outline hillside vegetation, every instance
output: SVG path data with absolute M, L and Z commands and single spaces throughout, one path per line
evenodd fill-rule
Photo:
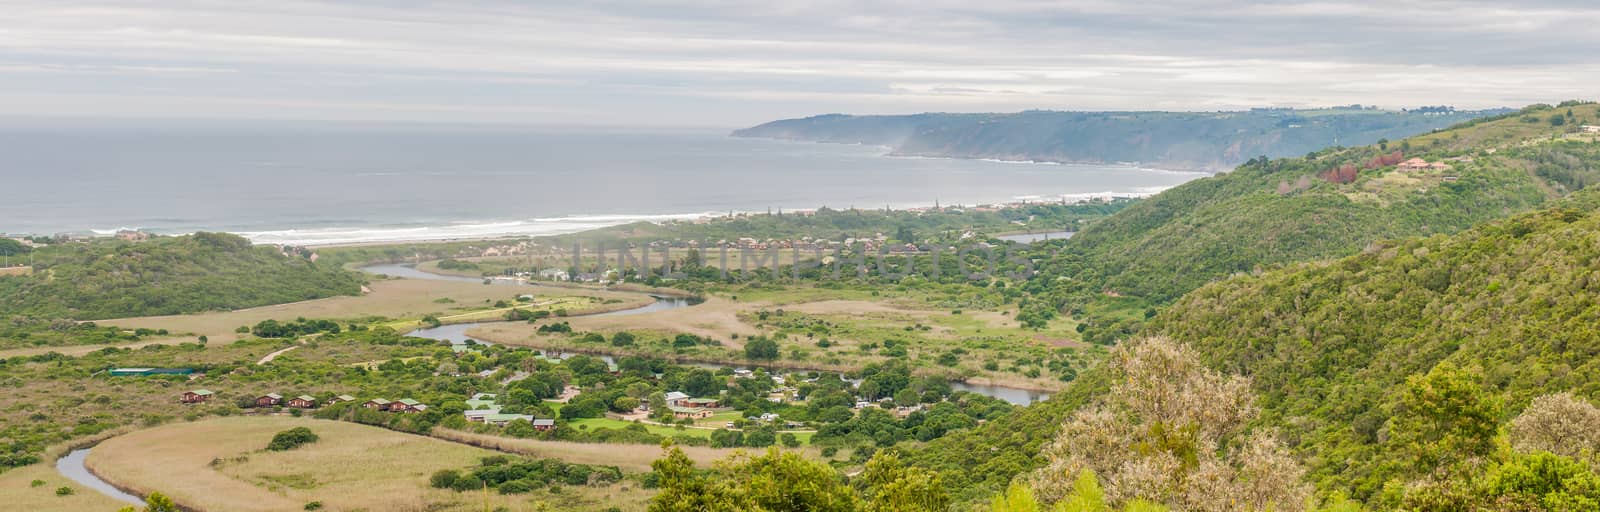
M 276 247 L 252 246 L 248 240 L 231 234 L 198 233 L 186 236 L 157 238 L 139 243 L 106 240 L 83 243 L 54 244 L 34 251 L 34 274 L 26 276 L 0 277 L 0 317 L 18 315 L 42 318 L 86 320 L 134 316 L 163 315 L 244 308 L 360 293 L 361 275 L 330 265 L 320 265 L 298 255 L 283 255 Z
M 1483 222 L 1535 209 L 1600 179 L 1600 146 L 1592 137 L 1573 134 L 1581 124 L 1594 124 L 1600 115 L 1595 104 L 1578 104 L 1557 108 L 1543 106 L 1410 139 L 1357 148 L 1332 148 L 1297 158 L 1251 160 L 1233 172 L 1191 182 L 1142 201 L 1087 227 L 1064 245 L 1061 254 L 1041 266 L 1044 271 L 1034 287 L 1039 294 L 1052 297 L 1052 305 L 1086 319 L 1085 337 L 1107 343 L 1135 332 L 1142 315 L 1127 313 L 1165 304 L 1210 280 L 1274 265 L 1351 255 L 1380 240 L 1454 233 Z M 1397 163 L 1417 157 L 1437 166 L 1430 169 L 1400 169 Z
M 1475 380 L 1505 400 L 1506 408 L 1494 421 L 1505 421 L 1537 396 L 1566 390 L 1591 400 L 1600 397 L 1600 306 L 1600 213 L 1560 207 L 1487 225 L 1452 237 L 1439 236 L 1378 244 L 1356 256 L 1330 262 L 1307 264 L 1258 275 L 1240 276 L 1196 290 L 1154 320 L 1150 330 L 1190 341 L 1212 367 L 1252 376 L 1267 421 L 1283 428 L 1323 489 L 1345 489 L 1360 497 L 1373 495 L 1398 471 L 1405 450 L 1388 442 L 1403 398 L 1403 384 L 1443 363 L 1474 370 Z
M 1381 111 L 1366 107 L 1310 110 L 1264 109 L 1235 112 L 1084 112 L 1028 111 L 1016 113 L 960 114 L 936 113 L 896 116 L 856 116 L 835 114 L 776 121 L 733 132 L 733 136 L 888 146 L 898 155 L 1038 161 L 1108 163 L 1131 162 L 1164 167 L 1223 170 L 1257 156 L 1285 157 L 1340 144 L 1368 144 L 1384 138 L 1398 138 L 1423 133 L 1491 113 L 1487 112 L 1460 112 L 1431 109 L 1407 112 Z

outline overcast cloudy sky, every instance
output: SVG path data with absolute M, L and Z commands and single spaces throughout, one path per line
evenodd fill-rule
M 0 0 L 0 115 L 411 120 L 490 122 L 740 126 L 777 118 L 832 112 L 1011 111 L 1025 109 L 1230 109 L 1255 106 L 1314 106 L 1360 103 L 1393 107 L 1446 103 L 1462 107 L 1512 106 L 1600 96 L 1600 3 L 1588 1 L 1324 1 L 1318 2 L 949 0 L 528 2 L 502 1 L 110 1 Z

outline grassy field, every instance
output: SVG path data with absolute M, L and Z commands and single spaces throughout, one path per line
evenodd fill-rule
M 612 506 L 639 511 L 649 495 L 629 481 L 600 488 L 564 487 L 561 493 L 538 492 L 526 495 L 464 493 L 430 488 L 427 477 L 439 469 L 464 469 L 497 452 L 461 444 L 350 423 L 283 417 L 252 417 L 219 419 L 170 425 L 136 432 L 105 441 L 95 448 L 87 462 L 90 469 L 115 484 L 141 492 L 162 491 L 189 508 L 207 511 L 267 511 L 300 510 L 309 502 L 321 501 L 325 510 L 443 511 L 481 510 L 485 505 L 513 510 L 596 510 Z M 322 438 L 317 442 L 284 452 L 267 452 L 262 449 L 276 432 L 305 425 Z
M 163 329 L 184 335 L 115 345 L 119 347 L 136 348 L 155 344 L 167 345 L 195 341 L 199 336 L 206 335 L 211 344 L 227 344 L 240 338 L 235 329 L 269 319 L 284 321 L 300 318 L 349 321 L 379 318 L 416 320 L 428 315 L 451 317 L 457 322 L 497 318 L 504 310 L 491 307 L 495 301 L 513 301 L 519 294 L 534 294 L 541 297 L 538 301 L 557 300 L 572 313 L 606 311 L 643 305 L 650 299 L 639 294 L 550 287 L 508 287 L 449 281 L 393 279 L 373 282 L 370 286 L 371 292 L 361 296 L 339 297 L 226 312 L 103 320 L 97 323 L 131 329 L 142 328 Z M 33 347 L 0 351 L 0 358 L 25 356 L 54 352 L 76 357 L 110 345 L 81 345 L 64 347 Z
M 6 510 L 38 512 L 55 512 L 114 511 L 126 505 L 94 490 L 79 485 L 54 470 L 54 461 L 65 449 L 52 451 L 44 462 L 10 470 L 0 473 L 0 501 Z M 56 494 L 57 489 L 64 486 L 72 488 L 73 493 L 62 497 Z
M 541 458 L 558 458 L 568 462 L 595 465 L 614 465 L 628 472 L 647 472 L 651 470 L 650 463 L 662 455 L 660 448 L 651 445 L 583 443 L 514 438 L 481 434 L 440 428 L 432 432 L 435 437 Z M 712 462 L 732 455 L 737 449 L 725 449 L 696 446 L 679 446 L 687 455 L 701 465 L 708 465 Z
M 675 360 L 743 364 L 743 340 L 762 334 L 779 340 L 782 356 L 775 365 L 823 370 L 846 371 L 902 357 L 921 373 L 946 375 L 974 382 L 1058 391 L 1066 384 L 1053 376 L 1041 361 L 1068 357 L 1079 370 L 1094 363 L 1104 350 L 1082 343 L 1071 319 L 1057 319 L 1043 329 L 1025 329 L 1012 316 L 1015 307 L 998 305 L 980 309 L 965 306 L 943 294 L 885 286 L 880 292 L 795 285 L 767 285 L 718 291 L 700 305 L 641 314 L 564 319 L 577 331 L 609 333 L 628 331 L 641 339 L 634 347 L 586 343 L 575 337 L 559 334 L 538 334 L 536 325 L 509 323 L 482 326 L 470 332 L 473 336 L 500 343 L 579 352 L 598 352 L 616 355 L 636 354 Z M 682 332 L 720 341 L 721 346 L 673 347 L 668 339 Z M 892 340 L 905 349 L 903 356 L 890 351 L 885 340 Z M 939 364 L 939 356 L 955 352 L 954 364 Z

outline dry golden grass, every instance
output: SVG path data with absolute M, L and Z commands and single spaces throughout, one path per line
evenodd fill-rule
M 211 344 L 226 344 L 238 340 L 236 327 L 253 325 L 266 319 L 291 320 L 300 317 L 315 319 L 350 319 L 375 316 L 391 318 L 418 318 L 431 314 L 441 316 L 462 314 L 458 308 L 487 306 L 486 301 L 508 300 L 525 293 L 587 296 L 625 301 L 621 303 L 598 305 L 594 308 L 602 311 L 622 307 L 635 307 L 646 302 L 638 294 L 562 288 L 489 286 L 464 282 L 410 279 L 376 281 L 370 286 L 371 292 L 361 296 L 345 296 L 225 312 L 99 320 L 100 325 L 110 325 L 131 329 L 139 328 L 164 329 L 176 333 L 189 333 L 193 335 L 141 341 L 113 346 L 132 348 L 155 344 L 173 344 L 195 341 L 198 336 L 205 335 Z M 0 351 L 0 358 L 28 356 L 52 352 L 78 356 L 113 345 L 82 345 L 63 347 L 35 347 Z M 440 303 L 442 298 L 453 302 Z
M 628 509 L 636 509 L 649 496 L 629 482 L 601 488 L 563 488 L 560 496 L 544 492 L 516 496 L 431 489 L 427 478 L 439 469 L 464 469 L 497 452 L 426 437 L 400 433 L 351 423 L 286 417 L 219 418 L 140 431 L 107 440 L 95 448 L 86 463 L 93 471 L 117 485 L 143 492 L 162 491 L 184 506 L 203 511 L 268 511 L 301 510 L 307 502 L 322 501 L 324 510 L 442 511 L 483 509 L 485 499 L 489 508 L 502 507 L 515 511 L 538 510 L 541 503 L 558 510 L 603 508 L 607 496 Z M 262 450 L 276 432 L 304 425 L 321 437 L 320 441 L 284 452 L 267 452 Z
M 650 463 L 662 455 L 661 450 L 654 446 L 637 444 L 613 444 L 581 443 L 500 437 L 440 428 L 432 433 L 436 437 L 538 458 L 556 458 L 573 463 L 617 466 L 625 471 L 646 472 L 651 470 Z M 723 449 L 694 446 L 680 446 L 684 453 L 697 463 L 707 467 L 711 462 L 731 456 L 737 449 Z
M 741 338 L 761 334 L 762 331 L 740 320 L 737 313 L 757 306 L 733 302 L 718 298 L 710 298 L 703 303 L 691 307 L 668 309 L 647 313 L 624 315 L 563 317 L 576 331 L 614 332 L 619 330 L 693 334 L 719 340 L 736 349 L 742 348 L 742 344 L 730 338 L 729 334 L 739 334 Z M 470 335 L 495 342 L 514 345 L 523 344 L 536 332 L 538 325 L 505 323 L 486 326 L 470 331 Z
M 53 457 L 48 460 L 28 466 L 9 470 L 0 475 L 0 509 L 37 512 L 53 512 L 114 511 L 127 504 L 76 483 L 55 471 Z M 54 491 L 61 486 L 71 486 L 76 493 L 68 496 L 57 496 Z M 42 480 L 45 484 L 35 487 L 30 484 L 35 480 Z
M 99 324 L 130 328 L 168 329 L 173 332 L 184 332 L 210 336 L 212 342 L 232 338 L 235 327 L 254 324 L 267 319 L 292 320 L 298 317 L 321 319 L 340 319 L 373 316 L 396 318 L 437 314 L 456 314 L 452 309 L 458 307 L 483 306 L 485 301 L 507 300 L 524 291 L 512 288 L 463 282 L 428 280 L 384 280 L 370 284 L 371 292 L 361 296 L 346 296 L 232 311 L 184 315 L 127 318 L 100 321 Z M 442 299 L 450 299 L 451 303 L 438 303 Z

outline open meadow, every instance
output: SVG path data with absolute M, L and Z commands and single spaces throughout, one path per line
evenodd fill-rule
M 233 311 L 102 320 L 96 323 L 128 329 L 164 329 L 177 335 L 135 342 L 110 345 L 43 346 L 0 351 L 0 358 L 19 357 L 55 352 L 70 356 L 79 356 L 111 346 L 131 348 L 192 342 L 204 335 L 210 344 L 226 344 L 240 339 L 237 327 L 250 326 L 265 320 L 289 321 L 298 318 L 340 320 L 401 319 L 409 325 L 420 325 L 419 319 L 431 315 L 451 323 L 498 319 L 508 307 L 492 307 L 496 301 L 512 302 L 520 294 L 533 294 L 540 297 L 536 302 L 553 302 L 575 314 L 622 309 L 648 304 L 649 298 L 640 294 L 578 288 L 548 287 L 511 287 L 452 281 L 417 279 L 391 279 L 376 281 L 369 285 L 370 292 L 359 296 L 344 296 Z
M 86 462 L 91 470 L 112 483 L 142 494 L 158 490 L 188 508 L 204 511 L 267 511 L 300 510 L 310 503 L 321 502 L 323 510 L 450 511 L 503 507 L 507 510 L 597 510 L 615 506 L 623 510 L 641 510 L 648 494 L 630 480 L 598 486 L 561 486 L 518 495 L 436 489 L 429 485 L 430 474 L 443 469 L 464 470 L 499 452 L 352 423 L 280 417 L 226 418 L 162 426 L 109 439 L 96 447 Z M 275 452 L 263 450 L 275 433 L 295 427 L 308 427 L 321 439 L 291 450 Z
M 52 466 L 53 459 L 63 450 L 55 450 L 49 454 L 47 461 L 0 472 L 0 501 L 6 510 L 37 512 L 91 512 L 95 511 L 112 512 L 127 504 L 83 486 L 58 473 Z M 63 488 L 71 489 L 65 495 L 57 493 Z
M 641 341 L 626 347 L 586 342 L 583 337 L 539 331 L 540 324 L 496 323 L 479 326 L 468 332 L 474 337 L 498 343 L 547 349 L 622 355 L 635 354 L 672 360 L 737 364 L 749 362 L 744 351 L 746 341 L 759 335 L 777 340 L 781 356 L 769 365 L 843 372 L 894 359 L 905 359 L 923 373 L 957 377 L 971 382 L 1047 390 L 1061 389 L 1065 384 L 1060 376 L 1092 366 L 1105 349 L 1080 342 L 1072 321 L 1059 318 L 1040 330 L 1023 328 L 1013 316 L 1016 309 L 998 304 L 979 309 L 937 293 L 914 289 L 887 289 L 877 294 L 848 288 L 836 289 L 805 285 L 765 286 L 718 290 L 699 305 L 632 315 L 604 315 L 561 319 L 575 332 L 632 333 Z M 677 346 L 670 341 L 681 333 L 716 341 L 719 346 Z

